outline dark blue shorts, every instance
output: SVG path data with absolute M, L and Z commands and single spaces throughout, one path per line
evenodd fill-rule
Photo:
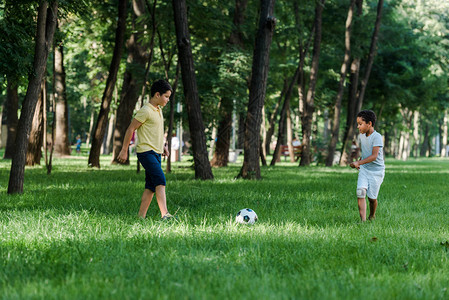
M 145 189 L 148 189 L 155 193 L 156 186 L 161 185 L 166 186 L 166 179 L 163 171 L 161 167 L 161 154 L 156 153 L 156 152 L 152 150 L 145 152 L 141 153 L 137 153 L 138 160 L 141 163 L 145 170 Z

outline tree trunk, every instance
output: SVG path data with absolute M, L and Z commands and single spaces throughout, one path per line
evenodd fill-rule
M 289 110 L 290 104 L 290 100 L 292 95 L 293 87 L 297 81 L 298 80 L 299 72 L 299 68 L 297 68 L 293 77 L 292 78 L 288 88 L 285 94 L 285 98 L 283 106 L 281 112 L 281 114 L 278 127 L 278 137 L 272 160 L 270 164 L 272 166 L 274 166 L 277 160 L 281 145 L 282 145 L 284 138 L 286 120 L 287 114 L 287 110 Z
M 7 92 L 5 106 L 6 117 L 7 131 L 7 136 L 6 147 L 4 155 L 4 159 L 11 159 L 15 151 L 15 142 L 17 133 L 18 119 L 18 103 L 19 105 L 18 88 L 17 83 L 13 82 L 10 77 L 8 77 L 7 88 Z
M 325 0 L 321 0 L 316 3 L 314 27 L 315 27 L 315 32 L 313 53 L 311 71 L 309 85 L 304 110 L 302 117 L 302 131 L 303 135 L 302 152 L 300 163 L 300 166 L 308 166 L 312 161 L 311 142 L 310 138 L 312 133 L 312 121 L 314 110 L 314 105 L 315 89 L 318 77 L 319 59 L 321 42 L 322 22 L 322 14 Z
M 216 147 L 213 157 L 211 161 L 211 166 L 216 167 L 223 167 L 227 166 L 229 153 L 231 132 L 232 128 L 232 120 L 233 100 L 229 98 L 223 98 L 221 102 L 220 109 L 220 122 L 219 122 Z
M 260 16 L 259 21 L 259 25 L 255 43 L 251 78 L 249 94 L 249 100 L 245 125 L 244 160 L 242 168 L 238 176 L 247 179 L 260 179 L 260 166 L 259 162 L 260 152 L 260 131 L 262 110 L 265 99 L 266 88 L 269 65 L 269 51 L 276 23 L 276 20 L 273 15 L 275 0 L 261 0 Z
M 119 104 L 117 109 L 116 124 L 113 139 L 113 164 L 118 164 L 117 157 L 122 147 L 125 133 L 132 119 L 133 113 L 139 98 L 140 89 L 144 83 L 145 66 L 149 58 L 148 50 L 153 51 L 155 33 L 154 26 L 153 28 L 150 45 L 146 45 L 141 42 L 144 32 L 136 27 L 136 19 L 142 17 L 145 13 L 145 4 L 144 0 L 132 0 L 133 15 L 133 19 L 132 23 L 133 29 L 132 33 L 126 44 L 128 49 L 127 65 L 125 70 Z M 129 165 L 129 157 L 123 164 Z M 152 23 L 155 23 L 152 12 Z
M 194 162 L 195 174 L 195 178 L 204 180 L 213 179 L 213 176 L 208 156 L 204 126 L 202 117 L 195 72 L 191 46 L 190 36 L 188 26 L 186 5 L 185 0 L 173 0 L 173 5 L 178 51 L 184 90 L 184 94 L 186 103 L 190 129 Z
M 415 111 L 413 115 L 413 135 L 414 141 L 413 154 L 415 158 L 419 157 L 419 140 L 420 142 L 419 135 L 419 119 L 420 115 L 418 111 Z
M 332 166 L 333 164 L 335 154 L 336 146 L 338 142 L 339 138 L 340 124 L 341 104 L 344 92 L 344 84 L 346 80 L 347 70 L 349 66 L 350 61 L 351 45 L 350 38 L 351 40 L 352 23 L 355 1 L 356 0 L 351 0 L 350 5 L 348 12 L 346 21 L 345 38 L 345 50 L 343 62 L 341 68 L 339 85 L 334 108 L 334 112 L 332 128 L 332 135 L 331 140 L 329 144 L 328 150 L 328 154 L 326 160 L 326 166 Z
M 172 134 L 174 127 L 174 123 L 175 101 L 175 97 L 178 85 L 179 80 L 180 66 L 178 62 L 176 68 L 176 73 L 173 85 L 172 87 L 173 91 L 171 95 L 170 96 L 170 103 L 169 122 L 167 136 L 168 148 L 170 151 L 170 153 L 167 160 L 166 168 L 166 172 L 169 173 L 171 172 L 171 161 L 173 153 L 172 152 Z M 166 80 L 168 80 L 168 71 L 170 67 L 167 63 L 166 68 L 166 74 L 167 72 Z M 182 144 L 180 139 L 178 151 L 182 151 Z M 161 52 L 163 53 L 162 49 L 161 47 Z
M 340 162 L 340 166 L 346 166 L 348 160 L 349 154 L 349 149 L 352 142 L 352 138 L 354 134 L 354 125 L 353 125 L 356 121 L 355 115 L 357 114 L 356 109 L 357 94 L 358 86 L 358 82 L 360 67 L 360 58 L 355 58 L 351 64 L 350 73 L 348 102 L 347 117 L 346 125 L 345 130 L 341 152 Z
M 448 110 L 446 109 L 444 113 L 443 123 L 441 127 L 442 133 L 441 154 L 440 152 L 442 158 L 448 156 L 447 150 L 446 147 L 448 143 Z
M 58 1 L 54 1 L 49 8 L 47 1 L 42 1 L 39 6 L 38 12 L 33 69 L 30 76 L 26 95 L 22 105 L 21 116 L 19 121 L 14 153 L 11 166 L 8 190 L 8 194 L 23 193 L 24 174 L 25 170 L 26 153 L 28 146 L 28 139 L 36 105 L 41 89 L 41 83 L 44 76 L 48 54 L 52 48 L 53 38 L 56 26 L 57 19 Z
M 287 142 L 290 159 L 290 162 L 295 162 L 295 155 L 293 145 L 293 132 L 292 119 L 291 115 L 290 104 L 289 107 L 287 109 L 287 117 L 286 121 L 287 131 Z
M 115 45 L 112 59 L 109 70 L 109 74 L 106 82 L 106 86 L 102 98 L 100 110 L 93 134 L 92 145 L 90 151 L 88 163 L 88 166 L 100 168 L 100 155 L 101 147 L 107 126 L 112 96 L 117 78 L 118 69 L 119 69 L 125 35 L 126 24 L 127 0 L 119 0 L 118 9 L 118 17 L 115 40 Z
M 361 82 L 360 90 L 357 93 L 357 97 L 355 113 L 356 114 L 361 110 L 363 106 L 364 96 L 370 75 L 372 66 L 376 52 L 377 43 L 381 20 L 383 4 L 383 0 L 379 0 L 377 8 L 377 14 L 374 29 L 371 40 L 370 48 L 364 76 Z M 344 143 L 345 145 L 345 155 L 342 154 L 342 159 L 339 164 L 345 164 L 345 161 L 342 160 L 344 155 L 346 159 L 351 148 L 347 146 L 351 144 L 354 137 L 356 124 L 355 125 L 355 114 L 352 118 L 354 119 L 349 128 L 347 137 Z
M 66 94 L 66 75 L 64 65 L 63 45 L 58 46 L 60 47 L 55 47 L 54 58 L 55 93 L 56 109 L 55 116 L 56 114 L 56 125 L 55 140 L 52 142 L 54 146 L 55 155 L 70 155 L 69 129 L 68 110 L 68 106 Z
M 229 155 L 230 141 L 232 126 L 232 116 L 234 107 L 233 99 L 224 97 L 222 101 L 219 115 L 220 119 L 218 127 L 217 140 L 215 147 L 215 152 L 210 164 L 214 167 L 222 167 L 227 166 Z M 245 18 L 245 11 L 247 6 L 248 0 L 236 0 L 235 3 L 234 17 L 233 22 L 234 28 L 232 31 L 228 40 L 228 45 L 232 48 L 238 47 L 242 48 L 244 44 L 244 38 L 240 27 L 243 25 Z
M 40 165 L 40 161 L 42 157 L 42 151 L 41 151 L 43 140 L 43 121 L 42 123 L 43 117 L 43 103 L 42 88 L 41 92 L 37 102 L 32 122 L 31 130 L 29 136 L 29 141 L 26 156 L 26 166 Z
M 277 102 L 273 111 L 270 117 L 269 124 L 269 128 L 266 135 L 266 139 L 265 144 L 266 153 L 268 156 L 271 152 L 271 142 L 275 129 L 276 121 L 281 101 L 284 99 L 285 94 L 288 88 L 288 83 L 287 78 L 285 78 L 283 88 Z

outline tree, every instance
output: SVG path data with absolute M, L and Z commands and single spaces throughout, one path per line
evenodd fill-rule
M 55 102 L 56 106 L 55 117 L 56 117 L 55 124 L 55 140 L 52 141 L 55 154 L 60 155 L 70 155 L 69 128 L 69 115 L 66 91 L 66 75 L 64 65 L 64 47 L 62 43 L 55 47 L 54 56 L 54 76 Z
M 38 99 L 41 89 L 42 80 L 44 76 L 48 54 L 52 48 L 53 38 L 56 26 L 57 20 L 58 1 L 54 1 L 49 7 L 48 1 L 42 1 L 38 9 L 37 26 L 35 44 L 35 50 L 33 68 L 33 72 L 30 74 L 28 88 L 22 107 L 21 115 L 18 126 L 18 131 L 16 139 L 16 145 L 11 167 L 8 188 L 8 194 L 23 193 L 23 188 L 26 152 L 28 145 L 28 136 L 31 128 L 31 124 Z
M 189 29 L 188 30 L 187 12 L 185 0 L 173 0 L 173 7 L 177 40 L 179 61 L 181 68 L 181 72 L 185 98 L 187 109 L 192 144 L 195 173 L 195 178 L 204 180 L 213 179 L 213 175 L 208 157 L 205 134 L 198 94 L 198 90 L 192 53 Z
M 228 90 L 227 96 L 222 97 L 219 112 L 219 117 L 220 119 L 218 129 L 216 146 L 214 156 L 211 161 L 211 165 L 217 167 L 222 167 L 227 166 L 229 154 L 231 130 L 232 128 L 232 115 L 234 107 L 233 103 L 234 99 L 231 98 L 232 92 L 229 92 L 236 89 L 235 86 Z M 243 25 L 245 18 L 245 11 L 249 0 L 235 0 L 235 6 L 233 24 L 233 29 L 228 41 L 228 47 L 232 50 L 242 49 L 244 45 L 243 35 L 241 27 Z M 230 70 L 226 70 L 226 74 L 230 74 Z M 239 60 L 235 58 L 234 62 L 239 62 Z M 233 70 L 236 70 L 234 66 Z
M 269 63 L 269 51 L 276 23 L 276 19 L 273 17 L 275 0 L 261 0 L 260 14 L 259 21 L 259 25 L 256 37 L 253 58 L 248 106 L 245 124 L 244 157 L 243 165 L 238 176 L 247 179 L 261 179 L 259 162 L 260 153 L 260 131 L 262 110 L 265 99 L 266 88 L 268 75 Z
M 117 111 L 117 120 L 114 132 L 113 155 L 113 163 L 118 163 L 117 158 L 122 146 L 126 130 L 131 121 L 134 109 L 139 98 L 139 93 L 143 84 L 145 84 L 146 65 L 148 62 L 148 69 L 151 64 L 154 42 L 154 37 L 156 33 L 156 22 L 155 18 L 156 0 L 151 11 L 152 33 L 150 44 L 143 42 L 145 28 L 140 23 L 146 12 L 144 0 L 132 0 L 132 33 L 126 44 L 128 49 L 127 65 L 123 79 L 123 83 L 120 98 L 120 102 Z M 129 164 L 129 159 L 123 164 Z M 149 49 L 151 54 L 147 53 Z
M 343 96 L 344 90 L 344 84 L 346 80 L 347 72 L 349 65 L 350 61 L 351 43 L 351 35 L 353 14 L 354 12 L 355 0 L 351 0 L 350 5 L 347 16 L 345 27 L 345 50 L 343 62 L 341 68 L 340 75 L 340 79 L 338 87 L 338 91 L 335 102 L 334 109 L 334 114 L 332 126 L 332 135 L 331 140 L 329 144 L 328 150 L 328 154 L 326 160 L 326 166 L 332 166 L 334 161 L 335 151 L 339 137 L 340 125 L 341 104 Z
M 109 73 L 102 99 L 101 106 L 94 131 L 94 134 L 88 162 L 89 166 L 94 167 L 100 167 L 100 155 L 101 147 L 106 130 L 112 97 L 116 81 L 122 53 L 125 36 L 127 4 L 127 0 L 119 0 L 118 7 L 118 16 L 116 32 L 114 52 L 110 66 Z
M 346 164 L 347 158 L 349 155 L 350 147 L 349 147 L 354 137 L 355 129 L 355 114 L 360 111 L 363 105 L 364 97 L 374 59 L 376 52 L 376 46 L 378 38 L 381 20 L 382 16 L 383 0 L 379 0 L 377 8 L 377 14 L 368 55 L 368 59 L 366 63 L 365 73 L 363 78 L 360 84 L 360 89 L 358 89 L 358 71 L 360 62 L 359 58 L 355 60 L 355 66 L 357 69 L 356 76 L 353 76 L 354 82 L 350 82 L 354 91 L 358 91 L 356 93 L 352 92 L 351 96 L 353 100 L 351 103 L 352 107 L 354 107 L 353 103 L 355 103 L 355 107 L 354 113 L 348 111 L 348 118 L 349 122 L 347 122 L 348 127 L 345 136 L 340 162 L 340 166 Z
M 312 160 L 311 143 L 310 139 L 312 132 L 312 119 L 315 107 L 314 106 L 315 89 L 318 77 L 319 59 L 321 46 L 322 18 L 322 14 L 325 0 L 320 0 L 316 2 L 315 15 L 315 19 L 314 23 L 315 33 L 310 77 L 307 95 L 304 104 L 304 111 L 302 117 L 302 125 L 303 143 L 302 154 L 300 162 L 300 166 L 309 166 Z

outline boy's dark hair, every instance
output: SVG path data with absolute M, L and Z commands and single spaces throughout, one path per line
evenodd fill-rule
M 158 92 L 159 92 L 161 96 L 163 94 L 170 90 L 171 91 L 173 91 L 171 85 L 165 80 L 160 80 L 156 81 L 152 84 L 150 92 L 150 96 L 152 97 Z
M 359 112 L 357 116 L 358 117 L 362 118 L 366 123 L 372 122 L 372 124 L 373 128 L 376 122 L 376 117 L 375 113 L 371 110 L 363 110 Z

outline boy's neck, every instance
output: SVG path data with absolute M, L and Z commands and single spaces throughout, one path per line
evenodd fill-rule
M 368 137 L 369 136 L 375 131 L 373 127 L 372 127 L 367 131 L 366 136 Z
M 155 98 L 151 98 L 149 101 L 149 103 L 155 107 L 156 108 L 158 108 L 159 107 L 157 103 L 156 105 L 156 99 Z

